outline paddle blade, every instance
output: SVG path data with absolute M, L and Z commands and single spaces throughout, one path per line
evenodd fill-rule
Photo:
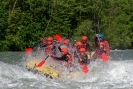
M 47 60 L 42 60 L 37 66 L 37 67 L 41 67 L 46 61 Z
M 102 58 L 103 62 L 107 62 L 108 60 L 108 56 L 104 53 L 102 53 Z
M 63 38 L 58 34 L 56 34 L 54 38 L 59 41 L 63 41 Z
M 83 64 L 82 67 L 82 69 L 85 74 L 89 72 L 89 70 L 87 66 L 88 65 Z
M 49 56 L 49 55 L 37 65 L 37 67 L 41 67 L 46 61 L 46 60 Z
M 26 48 L 26 54 L 31 53 L 33 51 L 32 48 Z

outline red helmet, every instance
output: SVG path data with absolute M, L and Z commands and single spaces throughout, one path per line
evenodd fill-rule
M 86 49 L 84 48 L 80 48 L 80 50 L 78 51 L 82 52 L 86 52 Z
M 69 40 L 64 40 L 64 44 L 68 45 L 69 44 Z
M 86 36 L 82 36 L 82 39 L 83 41 L 87 41 L 88 37 Z
M 68 49 L 66 48 L 62 48 L 61 52 L 62 51 L 65 55 L 66 54 L 68 53 Z
M 82 46 L 82 42 L 78 41 L 77 43 L 76 41 L 76 46 Z
M 49 41 L 53 41 L 53 37 L 48 37 L 47 40 Z

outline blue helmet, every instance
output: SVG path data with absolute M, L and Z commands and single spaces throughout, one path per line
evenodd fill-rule
M 98 38 L 104 38 L 104 35 L 102 34 L 98 34 Z

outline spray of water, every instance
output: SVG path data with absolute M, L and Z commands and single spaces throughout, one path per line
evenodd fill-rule
M 0 88 L 3 89 L 13 88 L 20 89 L 30 89 L 30 87 L 33 89 L 49 89 L 53 88 L 57 89 L 61 88 L 68 89 L 68 88 L 75 89 L 121 89 L 119 88 L 128 89 L 132 89 L 133 87 L 133 69 L 132 71 L 133 65 L 133 61 L 131 60 L 125 60 L 115 61 L 115 59 L 113 59 L 105 63 L 102 62 L 101 59 L 95 60 L 97 61 L 93 61 L 88 65 L 89 71 L 90 69 L 89 73 L 85 74 L 83 72 L 81 69 L 79 64 L 78 63 L 73 66 L 72 68 L 68 69 L 65 67 L 63 62 L 61 62 L 48 58 L 46 62 L 46 65 L 50 65 L 54 68 L 59 71 L 60 75 L 58 79 L 50 79 L 41 74 L 34 74 L 33 72 L 27 71 L 27 70 L 24 65 L 24 67 L 17 64 L 15 65 L 9 64 L 2 62 L 0 62 Z M 41 60 L 42 58 L 38 56 L 33 55 L 29 55 L 31 56 L 27 59 L 31 60 L 33 59 L 37 60 Z M 36 58 L 37 58 L 39 59 L 35 59 Z
M 81 68 L 80 64 L 77 62 L 73 63 L 73 66 L 69 68 L 68 69 L 65 65 L 65 62 L 53 60 L 53 59 L 49 57 L 46 62 L 45 65 L 49 66 L 53 68 L 58 71 L 59 75 L 59 79 L 63 81 L 69 81 L 67 80 L 82 82 L 100 82 L 104 84 L 105 83 L 119 84 L 128 82 L 128 83 L 133 81 L 133 76 L 131 75 L 133 72 L 130 68 L 133 67 L 132 62 L 131 60 L 131 62 L 124 60 L 126 61 L 109 61 L 105 63 L 102 62 L 101 59 L 97 59 L 96 61 L 92 61 L 88 66 L 89 70 L 89 73 L 85 74 L 84 73 Z M 30 55 L 29 58 L 30 59 L 40 60 L 46 57 L 46 54 L 45 56 L 42 50 L 39 54 L 38 52 L 39 55 L 34 56 L 34 57 Z M 56 52 L 59 53 L 59 51 Z

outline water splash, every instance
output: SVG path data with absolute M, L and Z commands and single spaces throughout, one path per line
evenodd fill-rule
M 72 67 L 72 69 L 68 69 L 64 66 L 62 62 L 59 62 L 54 60 L 50 58 L 48 58 L 46 62 L 46 65 L 51 65 L 56 68 L 55 69 L 59 70 L 61 74 L 59 77 L 59 79 L 51 79 L 47 78 L 43 75 L 39 74 L 34 74 L 33 72 L 27 71 L 27 69 L 25 67 L 26 61 L 23 65 L 19 65 L 22 63 L 16 64 L 10 64 L 0 61 L 0 88 L 3 89 L 132 89 L 133 87 L 133 69 L 132 71 L 133 65 L 133 60 L 129 60 L 123 59 L 125 60 L 120 60 L 112 58 L 113 59 L 105 63 L 102 62 L 101 59 L 95 60 L 97 61 L 93 61 L 88 65 L 89 71 L 90 69 L 89 73 L 85 74 L 82 71 L 79 64 L 75 64 L 75 67 Z M 40 61 L 41 60 L 46 56 L 44 54 L 42 58 L 42 56 L 40 53 L 41 57 L 33 56 L 29 55 L 31 56 L 31 59 L 28 60 L 36 59 Z

